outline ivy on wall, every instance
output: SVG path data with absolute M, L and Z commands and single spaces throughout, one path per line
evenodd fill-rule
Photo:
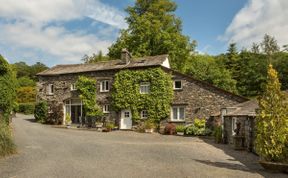
M 83 76 L 80 76 L 76 83 L 76 87 L 79 92 L 80 99 L 82 100 L 84 112 L 86 115 L 87 116 L 93 117 L 102 116 L 103 114 L 101 109 L 97 103 L 96 98 L 96 80 L 94 79 Z
M 132 114 L 132 118 L 135 122 L 140 119 L 140 112 L 143 110 L 147 110 L 148 114 L 148 119 L 157 122 L 168 117 L 170 112 L 170 105 L 172 101 L 173 97 L 173 83 L 170 74 L 165 73 L 161 68 L 152 68 L 154 69 L 136 70 L 122 70 L 115 75 L 115 80 L 113 85 L 112 100 L 113 104 L 113 108 L 117 111 L 124 109 L 131 109 Z M 143 82 L 150 82 L 150 92 L 147 94 L 140 94 L 140 84 Z

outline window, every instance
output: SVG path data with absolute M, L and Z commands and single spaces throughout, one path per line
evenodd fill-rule
M 237 118 L 233 117 L 232 120 L 232 135 L 233 135 L 237 134 L 235 133 L 235 129 L 237 128 Z
M 54 85 L 52 84 L 48 84 L 48 93 L 49 95 L 53 95 L 54 93 Z
M 177 90 L 181 90 L 182 88 L 182 81 L 180 80 L 175 80 L 174 83 L 174 89 Z
M 71 84 L 71 91 L 78 90 L 76 88 L 76 84 L 74 83 L 75 84 Z
M 140 93 L 143 94 L 148 94 L 150 91 L 150 83 L 148 82 L 144 82 L 140 84 Z
M 110 113 L 110 106 L 111 105 L 107 104 L 103 106 L 103 113 Z
M 176 106 L 172 107 L 171 116 L 172 117 L 171 120 L 174 121 L 184 121 L 185 119 L 185 107 L 181 106 Z
M 148 111 L 146 110 L 142 110 L 141 113 L 141 119 L 147 119 L 148 115 Z
M 124 117 L 126 118 L 130 118 L 130 112 L 126 111 L 128 112 L 124 112 Z
M 108 92 L 109 90 L 109 81 L 107 80 L 103 80 L 102 82 L 101 80 L 100 87 L 100 92 Z

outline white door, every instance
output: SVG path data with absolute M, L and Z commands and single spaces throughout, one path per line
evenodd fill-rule
M 120 129 L 132 129 L 132 117 L 131 110 L 122 110 L 121 112 L 121 116 Z

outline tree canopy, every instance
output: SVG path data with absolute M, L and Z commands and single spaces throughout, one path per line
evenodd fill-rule
M 147 56 L 151 56 L 163 54 L 169 54 L 172 68 L 183 71 L 190 53 L 195 49 L 195 42 L 191 43 L 187 36 L 182 35 L 182 22 L 174 13 L 177 7 L 175 2 L 168 0 L 136 0 L 134 7 L 127 7 L 126 12 L 130 15 L 125 19 L 128 24 L 128 29 L 122 30 L 120 36 L 116 41 L 109 49 L 108 55 L 112 58 L 120 58 L 121 50 L 126 47 L 135 57 Z

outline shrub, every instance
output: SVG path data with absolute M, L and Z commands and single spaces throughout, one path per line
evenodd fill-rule
M 165 134 L 172 135 L 176 134 L 176 128 L 175 124 L 171 123 L 169 123 L 165 126 L 164 133 Z
M 8 125 L 1 120 L 1 117 L 0 120 L 0 157 L 3 156 L 4 156 L 15 153 L 16 147 L 13 141 L 10 129 L 9 130 L 9 125 Z
M 71 123 L 71 117 L 67 112 L 66 115 L 65 119 L 66 125 L 72 124 Z
M 19 103 L 19 111 L 20 113 L 29 114 L 33 114 L 34 113 L 35 105 L 34 103 Z
M 213 134 L 214 138 L 216 143 L 221 143 L 222 141 L 222 131 L 223 133 L 222 128 L 221 126 L 217 126 L 219 127 L 215 127 Z
M 51 102 L 53 103 L 49 103 L 49 111 L 48 116 L 45 121 L 45 123 L 50 124 L 52 124 L 57 125 L 62 124 L 63 120 L 63 105 L 61 104 L 56 103 L 58 102 Z
M 47 118 L 48 114 L 48 106 L 46 102 L 40 102 L 35 105 L 34 116 L 36 121 L 44 123 Z
M 183 125 L 178 125 L 176 126 L 176 130 L 177 134 L 179 132 L 184 132 L 185 130 L 185 126 Z
M 155 123 L 154 125 L 153 121 L 149 120 L 146 120 L 144 123 L 144 128 L 147 129 L 151 129 L 155 128 Z
M 202 136 L 206 136 L 211 134 L 213 132 L 210 129 L 206 128 L 206 120 L 204 119 L 194 119 L 194 123 L 187 127 L 186 128 L 184 134 L 185 132 L 185 135 Z

